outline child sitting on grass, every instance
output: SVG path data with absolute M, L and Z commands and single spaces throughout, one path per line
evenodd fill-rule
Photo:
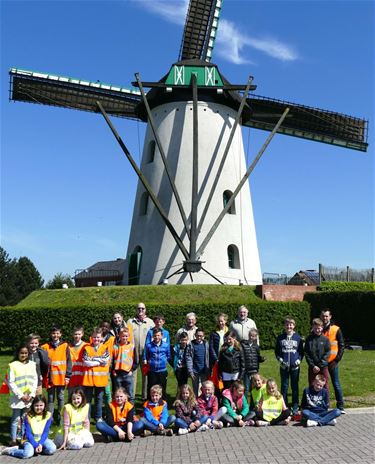
M 203 415 L 200 409 L 192 388 L 186 384 L 179 387 L 175 403 L 174 403 L 176 414 L 175 424 L 178 429 L 178 435 L 183 435 L 191 432 L 208 430 L 209 427 L 205 424 L 208 420 L 208 416 Z
M 206 423 L 210 428 L 221 429 L 223 426 L 223 422 L 220 421 L 220 418 L 228 411 L 224 406 L 219 409 L 218 404 L 218 400 L 214 393 L 215 388 L 213 382 L 208 380 L 202 383 L 202 392 L 197 400 L 200 411 L 204 416 L 208 416 Z
M 147 400 L 144 404 L 144 415 L 141 419 L 144 429 L 144 437 L 152 434 L 172 436 L 173 434 L 172 429 L 168 429 L 175 421 L 175 416 L 168 414 L 168 406 L 166 401 L 162 399 L 162 395 L 163 391 L 161 385 L 153 385 L 150 389 L 150 394 L 151 400 Z
M 287 425 L 290 420 L 290 411 L 285 404 L 283 397 L 279 391 L 275 380 L 269 379 L 266 384 L 266 391 L 261 397 L 258 408 L 256 424 L 257 426 L 280 425 Z
M 240 381 L 235 381 L 230 388 L 225 390 L 222 392 L 223 400 L 223 406 L 226 407 L 227 411 L 222 418 L 223 422 L 227 424 L 227 426 L 234 426 L 243 427 L 246 425 L 254 425 L 254 421 L 251 420 L 251 414 L 249 411 L 249 406 L 245 394 L 245 389 L 243 383 Z
M 311 386 L 304 389 L 301 406 L 302 412 L 302 421 L 306 427 L 310 427 L 320 425 L 320 426 L 327 425 L 336 425 L 336 418 L 341 415 L 340 409 L 328 410 L 329 406 L 329 398 L 327 389 L 324 388 L 326 379 L 323 375 L 318 374 L 313 381 Z

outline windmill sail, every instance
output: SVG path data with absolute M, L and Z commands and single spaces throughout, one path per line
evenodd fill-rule
M 368 133 L 368 123 L 366 120 L 335 112 L 287 102 L 260 96 L 253 96 L 246 100 L 252 111 L 252 115 L 248 121 L 244 121 L 244 125 L 263 130 L 271 131 L 287 106 L 290 110 L 288 116 L 278 131 L 279 133 L 334 145 L 366 152 L 368 145 L 367 141 Z
M 205 61 L 210 61 L 217 31 L 222 0 L 190 0 L 188 11 L 185 24 L 180 52 L 179 61 L 194 59 L 199 59 Z
M 140 92 L 137 90 L 131 90 L 119 86 L 109 85 L 98 82 L 93 82 L 53 75 L 23 70 L 12 68 L 9 73 L 11 78 L 10 85 L 10 100 L 27 102 L 92 112 L 99 112 L 96 103 L 98 100 L 105 109 L 107 113 L 114 116 L 139 119 L 135 112 L 135 108 L 141 100 Z

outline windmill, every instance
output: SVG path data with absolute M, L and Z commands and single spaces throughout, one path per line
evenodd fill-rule
M 142 82 L 138 75 L 136 84 L 140 89 L 138 93 L 120 87 L 13 69 L 11 71 L 11 99 L 102 113 L 137 172 L 139 179 L 128 248 L 128 283 L 158 283 L 168 278 L 170 282 L 184 282 L 212 283 L 218 281 L 229 283 L 259 283 L 261 276 L 249 187 L 244 173 L 250 174 L 253 164 L 247 171 L 243 151 L 240 124 L 247 126 L 360 150 L 366 150 L 367 125 L 365 121 L 340 114 L 248 94 L 255 89 L 250 78 L 247 85 L 231 85 L 210 61 L 220 14 L 221 1 L 192 1 L 189 6 L 178 61 L 159 82 Z M 138 119 L 148 122 L 142 160 L 139 170 L 107 115 Z M 280 121 L 286 109 L 290 112 Z M 143 88 L 151 89 L 146 96 Z

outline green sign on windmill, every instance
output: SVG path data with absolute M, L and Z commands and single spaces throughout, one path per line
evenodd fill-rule
M 216 87 L 222 87 L 223 83 L 220 74 L 215 66 L 207 66 L 201 67 L 179 65 L 175 65 L 171 67 L 171 68 L 165 83 L 166 85 L 183 86 L 187 86 L 191 85 L 191 79 L 193 74 L 197 77 L 197 86 Z

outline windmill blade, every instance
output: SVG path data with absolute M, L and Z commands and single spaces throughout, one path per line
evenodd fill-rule
M 22 70 L 13 67 L 9 72 L 10 76 L 10 100 L 62 107 L 66 108 L 92 112 L 98 112 L 98 108 L 96 102 L 100 101 L 102 105 L 108 113 L 114 116 L 135 119 L 139 119 L 135 112 L 135 108 L 141 100 L 140 92 L 137 90 L 132 90 L 112 85 L 108 85 L 103 83 L 86 81 L 54 75 Z
M 281 128 L 277 131 L 283 134 L 344 147 L 361 151 L 367 151 L 368 125 L 368 121 L 339 113 L 287 102 L 260 96 L 254 95 L 247 100 L 252 112 L 250 119 L 242 123 L 246 126 L 264 130 L 271 131 L 275 124 L 287 106 L 291 109 Z
M 219 18 L 222 4 L 222 0 L 190 0 L 189 6 L 184 28 L 183 37 L 180 50 L 179 61 L 193 59 L 198 59 L 206 61 L 210 61 L 218 27 Z

